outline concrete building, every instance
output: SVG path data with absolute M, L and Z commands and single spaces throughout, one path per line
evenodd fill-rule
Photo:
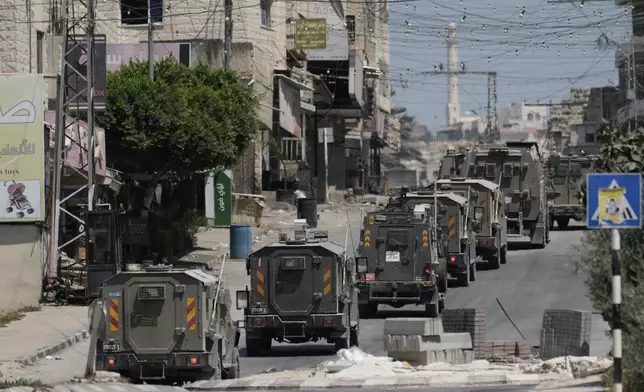
M 523 104 L 512 104 L 508 107 L 500 109 L 498 114 L 499 120 L 499 126 L 502 128 L 511 128 L 517 131 L 521 131 L 525 128 L 541 130 L 547 129 L 548 105 L 527 105 Z
M 632 32 L 630 40 L 622 45 L 616 50 L 615 59 L 615 65 L 618 70 L 619 78 L 620 93 L 618 97 L 620 104 L 620 108 L 616 120 L 621 124 L 626 125 L 629 121 L 632 123 L 641 123 L 644 110 L 644 90 L 642 87 L 644 83 L 644 70 L 641 65 L 644 61 L 644 0 L 615 0 L 615 4 L 621 6 L 628 7 L 633 6 L 629 9 L 631 16 Z

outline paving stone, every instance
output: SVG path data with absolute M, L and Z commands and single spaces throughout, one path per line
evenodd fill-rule
M 431 336 L 409 335 L 385 335 L 385 351 L 413 351 L 436 350 L 459 349 L 473 349 L 471 335 L 467 333 L 443 333 L 443 334 Z
M 420 365 L 426 365 L 430 363 L 436 363 L 440 362 L 444 363 L 459 364 L 471 363 L 474 358 L 474 354 L 472 350 L 456 349 L 449 349 L 445 350 L 433 350 L 411 351 L 387 351 L 388 356 L 397 361 L 404 361 L 416 363 Z

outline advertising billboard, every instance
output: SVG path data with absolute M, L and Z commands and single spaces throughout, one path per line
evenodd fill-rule
M 44 197 L 45 164 L 44 125 L 43 121 L 44 109 L 44 80 L 42 75 L 29 74 L 27 75 L 0 75 L 0 185 L 0 218 L 0 222 L 33 222 L 44 221 L 45 214 Z
M 75 109 L 87 109 L 89 91 L 83 91 L 83 93 L 76 97 L 82 90 L 87 88 L 87 79 L 86 81 L 88 59 L 87 50 L 87 41 L 86 36 L 75 36 L 75 40 L 71 40 L 67 43 L 66 56 L 66 61 L 74 67 L 79 73 L 73 71 L 68 73 L 68 96 L 71 99 L 70 108 Z M 107 82 L 106 69 L 106 35 L 95 35 L 94 44 L 94 109 L 105 109 L 106 99 L 106 86 Z

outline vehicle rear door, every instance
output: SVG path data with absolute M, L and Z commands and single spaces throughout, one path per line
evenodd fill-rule
M 318 273 L 319 262 L 309 250 L 295 250 L 285 249 L 276 253 L 271 260 L 271 274 L 270 283 L 272 292 L 271 301 L 276 312 L 281 316 L 304 316 L 310 314 L 319 301 L 315 301 L 315 294 L 321 293 L 320 285 L 314 278 Z
M 384 225 L 380 226 L 378 232 L 378 261 L 381 268 L 376 277 L 377 280 L 386 281 L 413 281 L 415 276 L 415 256 L 417 243 L 417 239 L 415 235 L 414 224 L 408 225 L 398 225 L 394 226 Z

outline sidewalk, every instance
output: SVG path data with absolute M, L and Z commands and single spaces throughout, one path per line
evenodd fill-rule
M 89 336 L 87 329 L 88 312 L 87 307 L 61 306 L 43 306 L 40 311 L 26 313 L 23 319 L 9 323 L 6 327 L 0 329 L 0 364 L 4 367 L 14 364 L 29 365 L 46 356 L 53 355 L 76 343 L 85 339 Z

